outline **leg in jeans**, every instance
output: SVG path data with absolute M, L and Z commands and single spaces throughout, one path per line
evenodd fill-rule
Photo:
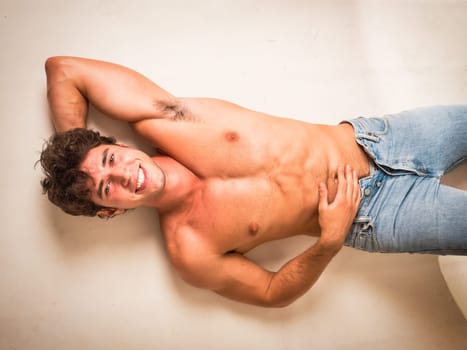
M 358 215 L 345 244 L 370 251 L 395 252 L 425 252 L 443 254 L 467 254 L 467 192 L 440 185 L 440 177 L 451 168 L 467 158 L 467 106 L 451 106 L 425 108 L 403 112 L 397 115 L 389 115 L 382 118 L 361 118 L 349 122 L 354 126 L 357 141 L 374 160 L 377 167 L 371 176 L 360 181 L 364 195 Z

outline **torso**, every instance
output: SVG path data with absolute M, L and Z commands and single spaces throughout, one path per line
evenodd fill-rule
M 205 100 L 186 100 L 183 117 L 178 119 L 160 119 L 141 122 L 135 127 L 141 134 L 155 143 L 168 154 L 193 172 L 200 180 L 201 185 L 192 195 L 189 205 L 161 214 L 161 224 L 167 240 L 179 239 L 176 232 L 181 226 L 188 226 L 198 235 L 197 239 L 203 241 L 208 249 L 219 254 L 234 252 L 243 253 L 264 242 L 300 234 L 319 235 L 318 214 L 318 186 L 321 181 L 328 185 L 330 201 L 334 198 L 336 191 L 335 177 L 338 166 L 351 165 L 361 178 L 369 173 L 368 160 L 362 149 L 355 143 L 352 127 L 348 124 L 333 126 L 316 125 L 288 119 L 279 118 L 248 110 L 222 101 L 208 100 L 210 109 L 204 108 Z

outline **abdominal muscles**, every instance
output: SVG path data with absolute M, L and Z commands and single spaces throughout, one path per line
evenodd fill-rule
M 294 173 L 248 178 L 224 179 L 210 179 L 200 199 L 191 214 L 191 224 L 195 230 L 203 234 L 223 252 L 234 251 L 243 253 L 264 242 L 302 234 L 316 234 L 317 210 L 317 185 L 309 189 L 310 183 L 304 185 L 302 177 Z

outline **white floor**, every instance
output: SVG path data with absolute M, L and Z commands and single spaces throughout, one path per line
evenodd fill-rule
M 346 249 L 334 260 L 315 288 L 288 309 L 272 310 L 237 304 L 186 285 L 171 270 L 162 247 L 155 212 L 144 208 L 108 222 L 67 216 L 48 203 L 40 191 L 41 168 L 34 168 L 44 138 L 50 136 L 43 64 L 47 56 L 61 54 L 85 56 L 118 62 L 139 70 L 176 95 L 220 97 L 268 113 L 322 123 L 336 123 L 345 118 L 383 114 L 424 105 L 467 103 L 467 1 L 403 0 L 384 1 L 238 0 L 211 1 L 113 0 L 0 0 L 0 106 L 1 148 L 0 319 L 0 349 L 56 350 L 71 349 L 340 349 L 467 349 L 467 324 L 442 280 L 436 256 L 373 255 Z M 251 254 L 271 268 L 311 243 L 307 238 L 269 244 Z M 114 125 L 94 114 L 92 124 L 129 142 L 135 142 L 125 125 Z

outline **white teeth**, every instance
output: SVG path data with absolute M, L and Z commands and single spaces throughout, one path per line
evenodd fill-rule
M 141 168 L 139 168 L 138 173 L 138 178 L 136 190 L 139 190 L 143 184 L 145 179 L 144 173 Z

